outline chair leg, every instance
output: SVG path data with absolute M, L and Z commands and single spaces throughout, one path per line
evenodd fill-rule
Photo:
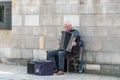
M 67 72 L 69 72 L 70 64 L 70 57 L 67 57 Z
M 77 72 L 76 63 L 75 57 L 73 60 L 74 62 L 74 66 L 75 72 Z

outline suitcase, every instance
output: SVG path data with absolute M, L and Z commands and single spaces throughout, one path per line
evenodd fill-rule
M 44 76 L 47 75 L 53 75 L 53 62 L 50 60 L 38 60 L 40 61 L 35 61 L 35 66 L 34 64 L 35 70 L 35 74 L 38 75 Z
M 34 68 L 35 60 L 30 60 L 32 61 L 28 61 L 27 64 L 27 73 L 30 74 L 34 74 L 35 70 Z

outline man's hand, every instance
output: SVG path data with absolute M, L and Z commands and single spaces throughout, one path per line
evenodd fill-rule
M 58 39 L 57 44 L 60 45 L 60 41 Z
M 76 42 L 72 42 L 72 46 L 76 46 L 78 44 Z

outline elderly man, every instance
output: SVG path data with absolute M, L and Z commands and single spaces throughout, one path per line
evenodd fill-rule
M 47 55 L 47 59 L 50 60 L 52 60 L 54 65 L 54 73 L 56 73 L 58 75 L 63 75 L 64 73 L 64 61 L 65 57 L 68 52 L 58 49 L 59 50 L 48 51 Z M 68 32 L 74 33 L 75 35 L 80 36 L 78 31 L 72 28 L 71 23 L 69 22 L 65 22 L 64 25 L 64 29 Z M 80 43 L 74 42 L 73 41 L 71 45 L 74 46 L 76 46 Z M 61 43 L 60 38 L 57 42 L 58 45 L 62 44 Z

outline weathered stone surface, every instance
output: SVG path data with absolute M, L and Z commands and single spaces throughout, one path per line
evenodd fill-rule
M 113 16 L 112 14 L 113 20 L 113 26 L 120 26 L 120 17 L 119 19 L 120 15 L 120 14 L 116 14 L 118 15 L 115 14 Z
M 50 26 L 53 25 L 51 26 L 56 25 L 61 25 L 62 23 L 62 16 L 60 15 L 40 15 L 40 25 L 48 25 Z M 43 19 L 44 19 L 44 20 L 43 21 Z
M 61 34 L 61 31 L 64 30 L 63 23 L 68 19 L 71 23 L 73 28 L 78 29 L 81 35 L 81 38 L 84 42 L 84 53 L 83 58 L 85 62 L 85 64 L 91 64 L 86 66 L 87 68 L 85 72 L 90 73 L 107 74 L 111 74 L 116 75 L 120 74 L 120 65 L 119 67 L 120 62 L 119 58 L 120 54 L 119 55 L 120 49 L 120 4 L 120 0 L 9 0 L 8 1 L 12 1 L 12 30 L 0 30 L 0 61 L 2 61 L 5 63 L 10 63 L 10 61 L 17 64 L 25 64 L 27 60 L 32 59 L 45 59 L 46 55 L 46 50 L 51 50 L 56 49 L 59 47 L 56 43 L 57 40 Z M 1 1 L 7 1 L 7 0 L 0 0 Z
M 49 50 L 58 49 L 58 47 L 57 43 L 56 43 L 58 39 L 56 37 L 52 36 L 45 36 L 44 39 L 45 37 L 44 41 L 45 39 L 45 45 L 44 45 L 46 50 Z
M 30 28 L 26 27 L 20 27 L 22 26 L 18 27 L 13 27 L 12 30 L 11 34 L 16 35 L 32 35 L 33 33 L 33 27 L 28 27 Z
M 116 37 L 120 37 L 120 27 L 113 27 L 115 28 L 111 28 L 110 33 L 111 36 Z
M 3 58 L 11 58 L 12 51 L 11 48 L 0 48 L 0 57 Z
M 40 13 L 39 9 L 40 11 L 39 6 L 23 6 L 23 14 L 33 14 L 31 15 L 36 14 L 38 15 Z
M 22 24 L 22 15 L 13 15 L 12 18 L 12 23 L 13 27 L 14 25 L 21 26 Z
M 38 5 L 40 6 L 39 9 L 39 13 L 43 15 L 48 14 L 48 10 L 49 11 L 48 5 Z M 52 13 L 51 11 L 50 13 Z M 48 9 L 47 10 L 47 8 L 48 8 Z
M 103 45 L 102 50 L 105 51 L 120 51 L 120 43 L 119 45 L 120 41 L 120 38 L 118 37 L 111 37 L 107 38 L 104 38 L 103 41 Z
M 96 55 L 96 63 L 105 64 L 111 64 L 112 62 L 112 54 L 113 54 L 115 53 L 103 52 L 97 52 Z
M 83 59 L 88 63 L 95 63 L 96 59 L 96 52 L 87 52 L 83 54 L 84 58 Z
M 15 36 L 9 36 L 9 40 L 7 42 L 7 46 L 13 48 L 25 48 L 25 37 L 21 36 L 17 36 L 13 35 Z
M 46 30 L 48 32 L 46 32 L 48 36 L 56 36 L 57 34 L 57 26 L 53 26 L 55 27 L 47 27 Z
M 95 19 L 96 19 L 95 15 L 80 15 L 80 22 L 81 26 L 96 26 L 96 24 Z
M 79 0 L 56 0 L 56 4 L 79 4 Z
M 102 43 L 103 45 L 102 40 L 102 38 L 91 37 L 87 37 L 84 41 L 85 50 L 90 51 L 101 51 L 102 49 Z
M 112 75 L 120 76 L 119 73 L 120 75 L 120 70 L 119 72 L 120 68 L 119 65 L 101 65 L 101 74 L 105 74 Z
M 112 26 L 112 16 L 108 15 L 107 16 L 105 15 L 80 15 L 80 18 L 81 26 Z
M 81 33 L 85 36 L 90 36 L 99 37 L 97 36 L 101 37 L 104 37 L 108 35 L 108 28 L 106 27 L 80 27 L 80 29 Z
M 33 52 L 33 59 L 38 60 L 46 60 L 47 54 L 46 50 L 44 50 L 34 49 Z
M 21 60 L 22 56 L 22 51 L 23 50 L 19 49 L 14 48 L 13 50 L 12 48 L 11 57 L 9 58 L 15 58 L 19 59 L 20 58 Z
M 39 47 L 40 49 L 44 49 L 44 38 L 45 37 L 41 36 L 39 38 Z
M 22 15 L 23 11 L 22 6 L 20 6 L 12 5 L 12 14 L 18 15 Z
M 47 27 L 33 27 L 33 35 L 45 35 L 43 36 L 47 35 Z
M 39 26 L 39 15 L 25 15 L 25 26 Z
M 71 14 L 71 5 L 57 5 L 56 9 L 56 13 L 59 14 Z
M 95 18 L 96 16 L 95 23 L 96 21 L 96 26 L 108 26 L 106 27 L 111 26 L 112 26 L 112 16 L 110 15 L 105 16 L 107 15 L 96 15 Z
M 55 4 L 56 0 L 44 0 L 44 3 L 47 4 Z
M 112 58 L 111 56 L 112 62 L 112 64 L 120 64 L 120 60 L 119 56 L 120 58 L 120 53 L 118 52 L 114 53 L 111 54 Z
M 31 49 L 22 49 L 22 58 L 25 59 L 33 59 L 33 50 Z
M 38 50 L 39 46 L 39 43 L 38 45 L 39 41 L 39 37 L 35 36 L 28 36 L 30 37 L 26 37 L 25 41 L 26 41 L 25 47 L 28 48 L 34 48 L 32 49 L 37 48 Z
M 86 69 L 89 70 L 96 70 L 100 71 L 100 65 L 94 65 L 96 64 L 90 65 L 92 64 L 86 64 Z

